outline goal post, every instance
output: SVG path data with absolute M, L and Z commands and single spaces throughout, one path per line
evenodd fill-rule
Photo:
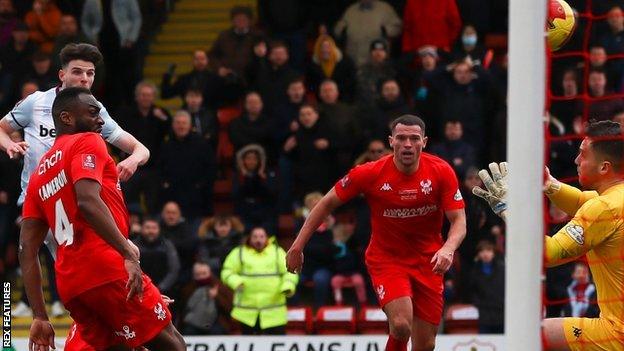
M 541 287 L 544 225 L 543 220 L 543 198 L 542 191 L 544 156 L 544 141 L 543 118 L 545 102 L 546 63 L 545 40 L 546 0 L 509 0 L 509 69 L 508 92 L 507 155 L 510 173 L 508 179 L 508 201 L 509 209 L 507 213 L 505 319 L 506 351 L 542 350 L 540 327 L 542 312 L 542 302 Z

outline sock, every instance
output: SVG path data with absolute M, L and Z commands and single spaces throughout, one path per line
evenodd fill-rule
M 385 350 L 386 351 L 407 351 L 407 346 L 408 340 L 402 341 L 395 339 L 393 336 L 389 335 Z

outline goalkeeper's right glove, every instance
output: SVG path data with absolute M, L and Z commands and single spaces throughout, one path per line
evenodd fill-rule
M 505 219 L 505 212 L 507 208 L 506 196 L 507 188 L 507 183 L 506 179 L 508 174 L 507 163 L 502 161 L 500 164 L 494 163 L 489 163 L 489 168 L 492 176 L 484 169 L 480 170 L 478 174 L 487 190 L 485 190 L 477 186 L 472 189 L 473 194 L 482 198 L 487 201 L 493 211 L 502 218 Z
M 544 167 L 544 181 L 543 190 L 544 194 L 549 195 L 551 195 L 559 191 L 561 187 L 561 183 L 555 178 L 550 174 L 548 167 Z

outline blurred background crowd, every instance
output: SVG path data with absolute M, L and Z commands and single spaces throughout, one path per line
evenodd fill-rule
M 251 302 L 267 300 L 250 287 L 263 282 L 247 279 L 242 292 L 240 270 L 249 265 L 240 252 L 253 247 L 256 253 L 274 250 L 276 254 L 249 255 L 249 260 L 267 260 L 268 273 L 283 275 L 274 303 L 314 307 L 347 304 L 360 307 L 377 304 L 362 260 L 370 235 L 368 208 L 362 198 L 351 202 L 326 220 L 306 248 L 303 272 L 296 278 L 275 267 L 296 234 L 298 228 L 322 195 L 353 166 L 388 155 L 389 121 L 405 113 L 417 114 L 427 122 L 428 151 L 448 161 L 456 172 L 466 204 L 468 234 L 445 281 L 445 302 L 474 304 L 479 310 L 481 332 L 503 331 L 505 226 L 469 189 L 481 183 L 476 171 L 489 162 L 505 160 L 507 67 L 507 1 L 490 0 L 274 0 L 242 1 L 176 0 L 0 0 L 0 110 L 4 116 L 16 102 L 35 91 L 54 88 L 58 83 L 58 52 L 69 42 L 88 42 L 97 45 L 105 56 L 92 90 L 118 123 L 151 150 L 150 161 L 122 186 L 130 212 L 131 238 L 141 250 L 141 266 L 164 293 L 176 300 L 172 307 L 176 323 L 186 334 L 218 334 L 236 331 L 233 294 Z M 624 119 L 623 85 L 624 59 L 610 56 L 624 53 L 622 1 L 568 1 L 577 11 L 603 15 L 598 22 L 583 18 L 566 50 L 589 50 L 552 60 L 549 115 L 545 119 L 554 138 L 549 148 L 552 175 L 566 179 L 577 175 L 573 161 L 587 119 Z M 20 160 L 11 160 L 0 154 L 0 270 L 6 279 L 19 283 L 17 255 Z M 547 271 L 546 295 L 548 316 L 595 315 L 589 271 L 582 262 Z M 51 280 L 47 292 L 54 316 L 64 314 Z M 167 37 L 180 46 L 170 49 L 185 62 L 167 62 L 168 49 L 157 48 Z M 552 207 L 550 216 L 553 232 L 567 220 L 565 214 Z M 13 316 L 29 314 L 25 299 L 17 292 Z M 212 23 L 211 11 L 227 12 L 226 21 Z M 118 161 L 127 156 L 111 149 Z M 184 45 L 191 37 L 201 41 Z M 206 36 L 203 28 L 216 32 Z

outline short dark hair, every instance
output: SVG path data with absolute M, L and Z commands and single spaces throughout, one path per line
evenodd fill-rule
M 230 17 L 231 19 L 238 15 L 244 15 L 251 19 L 253 18 L 253 13 L 252 9 L 248 6 L 234 6 L 230 11 Z
M 624 136 L 622 133 L 622 129 L 620 124 L 616 122 L 608 120 L 602 121 L 591 121 L 587 128 L 586 134 L 591 140 L 591 148 L 606 158 L 613 166 L 616 172 L 620 172 L 624 161 Z
M 71 108 L 77 99 L 80 94 L 86 94 L 91 95 L 91 91 L 89 89 L 82 87 L 70 87 L 62 90 L 57 94 L 53 102 L 52 107 L 52 115 L 56 125 L 57 121 L 60 116 L 61 112 L 66 111 Z
M 288 51 L 289 51 L 289 48 L 286 42 L 281 40 L 274 40 L 269 43 L 269 51 L 271 51 L 277 48 L 278 48 L 282 47 Z
M 71 61 L 76 60 L 81 60 L 93 63 L 96 66 L 102 62 L 103 57 L 99 50 L 96 46 L 86 43 L 70 43 L 65 46 L 60 52 L 59 56 L 60 58 L 60 62 L 62 67 L 66 67 Z
M 605 76 L 606 78 L 607 74 L 607 73 L 605 69 L 600 67 L 592 67 L 589 71 L 588 76 L 595 73 L 601 74 Z
M 394 132 L 395 129 L 398 124 L 401 124 L 409 126 L 418 125 L 421 129 L 424 136 L 425 134 L 426 126 L 424 121 L 419 117 L 414 115 L 409 114 L 405 114 L 393 120 L 390 125 L 391 132 Z

